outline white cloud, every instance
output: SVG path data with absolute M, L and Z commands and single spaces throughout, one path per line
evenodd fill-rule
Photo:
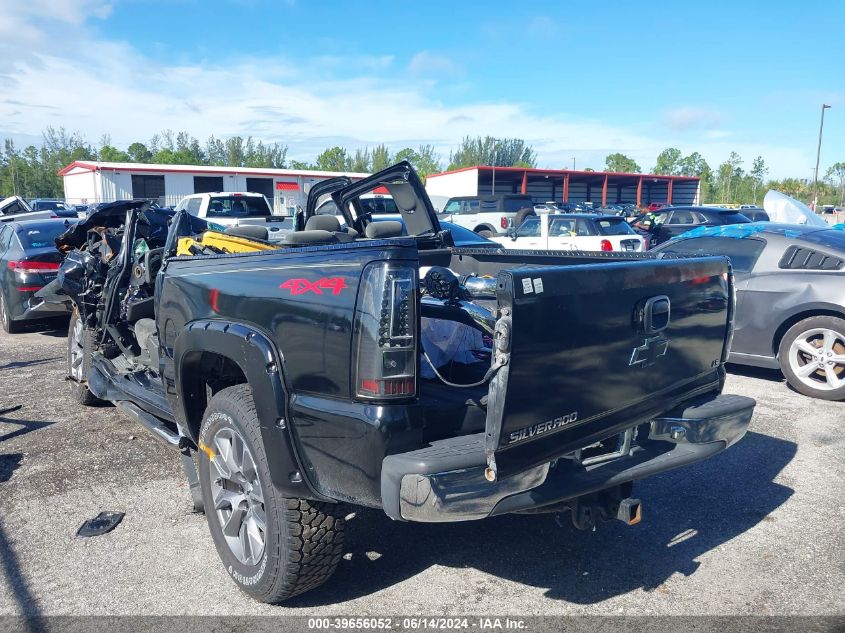
M 110 15 L 112 8 L 111 3 L 98 0 L 0 0 L 0 12 L 5 18 L 35 20 L 39 22 L 50 21 L 55 21 L 66 24 L 80 25 L 93 16 L 99 19 L 104 19 Z
M 424 50 L 414 55 L 410 61 L 408 67 L 409 71 L 415 75 L 435 75 L 452 74 L 457 68 L 455 64 L 450 58 Z
M 699 128 L 708 128 L 717 126 L 721 124 L 723 118 L 720 112 L 714 109 L 701 107 L 679 107 L 666 111 L 664 114 L 665 121 L 669 128 L 675 131 L 684 131 Z
M 63 1 L 51 13 L 74 37 L 45 39 L 40 47 L 21 44 L 39 36 L 41 26 L 27 30 L 32 12 L 12 12 L 20 27 L 15 30 L 16 55 L 0 58 L 0 136 L 35 137 L 47 126 L 60 126 L 83 133 L 92 143 L 108 132 L 118 147 L 149 138 L 163 129 L 185 130 L 202 140 L 210 136 L 248 135 L 289 144 L 291 157 L 309 159 L 327 145 L 364 146 L 384 142 L 396 148 L 430 142 L 445 160 L 465 135 L 492 135 L 524 138 L 538 150 L 539 165 L 555 167 L 569 166 L 574 155 L 578 166 L 601 168 L 606 153 L 621 151 L 634 157 L 645 169 L 651 166 L 657 153 L 667 146 L 679 146 L 684 152 L 699 151 L 715 166 L 734 149 L 748 160 L 760 153 L 771 163 L 771 176 L 791 175 L 793 167 L 810 163 L 802 150 L 766 145 L 727 143 L 719 136 L 712 113 L 689 108 L 674 111 L 674 123 L 695 130 L 696 121 L 704 121 L 701 134 L 684 133 L 685 145 L 674 134 L 657 131 L 650 133 L 564 112 L 544 117 L 521 103 L 479 100 L 451 106 L 438 101 L 430 76 L 456 70 L 451 59 L 423 50 L 410 61 L 410 69 L 426 78 L 409 81 L 392 56 L 359 56 L 339 66 L 337 58 L 323 57 L 306 60 L 243 58 L 213 65 L 158 63 L 125 43 L 94 39 L 81 22 L 79 5 L 92 11 L 109 5 L 91 0 Z M 22 55 L 19 50 L 37 51 Z

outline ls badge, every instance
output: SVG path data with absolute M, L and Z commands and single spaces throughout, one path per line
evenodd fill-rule
M 662 335 L 644 339 L 643 344 L 633 349 L 629 362 L 629 366 L 634 367 L 647 367 L 656 363 L 659 358 L 666 355 L 670 341 Z

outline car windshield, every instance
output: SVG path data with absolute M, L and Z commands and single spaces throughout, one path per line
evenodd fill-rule
M 672 253 L 703 256 L 708 255 L 721 255 L 729 258 L 734 270 L 740 272 L 749 272 L 754 266 L 765 245 L 765 241 L 758 239 L 740 239 L 714 236 L 683 239 L 669 242 L 658 247 L 657 251 Z
M 399 214 L 400 212 L 396 205 L 395 201 L 390 197 L 376 197 L 372 198 L 360 198 L 359 201 L 363 213 L 370 213 L 374 215 L 385 214 Z
M 35 249 L 49 247 L 55 247 L 55 239 L 66 231 L 68 227 L 61 221 L 40 224 L 26 225 L 20 226 L 17 231 L 17 236 L 24 250 Z
M 265 217 L 272 215 L 266 199 L 262 196 L 231 196 L 229 197 L 213 197 L 209 202 L 207 217 L 214 218 Z
M 66 209 L 65 205 L 56 201 L 44 200 L 34 202 L 34 210 L 49 210 Z
M 606 235 L 622 235 L 635 234 L 635 231 L 625 222 L 624 218 L 604 218 L 595 220 L 595 223 L 598 227 L 601 234 Z
M 730 211 L 726 212 L 719 212 L 722 223 L 727 224 L 734 224 L 750 222 L 750 220 L 744 215 L 738 212 L 734 211 Z

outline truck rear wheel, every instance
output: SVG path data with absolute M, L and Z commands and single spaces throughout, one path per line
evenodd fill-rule
M 342 555 L 344 524 L 339 507 L 335 504 L 283 497 L 272 484 L 251 389 L 248 385 L 238 385 L 222 389 L 212 397 L 206 410 L 200 434 L 199 475 L 206 515 L 213 540 L 226 570 L 240 589 L 260 602 L 276 603 L 311 590 L 324 582 L 333 574 Z

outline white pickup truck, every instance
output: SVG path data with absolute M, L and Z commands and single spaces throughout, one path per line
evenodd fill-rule
M 498 235 L 504 235 L 511 226 L 518 226 L 529 213 L 534 215 L 532 197 L 524 194 L 498 194 L 485 196 L 464 196 L 450 198 L 441 212 L 440 219 L 459 225 L 486 237 Z
M 644 238 L 636 233 L 622 217 L 590 214 L 553 214 L 549 213 L 527 218 L 517 230 L 508 236 L 499 236 L 487 238 L 511 249 L 536 250 L 565 250 L 637 252 L 646 250 Z
M 280 241 L 293 227 L 293 218 L 273 215 L 266 197 L 260 193 L 240 192 L 214 192 L 194 194 L 184 197 L 175 208 L 177 212 L 184 209 L 190 214 L 225 227 L 258 226 L 266 228 L 268 233 L 267 239 L 271 241 Z

